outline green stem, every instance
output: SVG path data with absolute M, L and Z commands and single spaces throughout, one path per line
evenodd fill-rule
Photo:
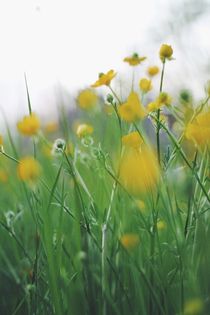
M 201 188 L 209 203 L 210 203 L 210 198 L 208 194 L 205 189 L 204 185 L 203 185 L 201 180 L 193 166 L 190 163 L 185 155 L 185 154 L 180 146 L 180 145 L 174 136 L 166 126 L 160 122 L 159 123 L 164 130 L 165 130 L 169 137 L 172 142 L 176 148 L 179 152 L 181 156 L 185 162 L 192 172 Z M 153 115 L 150 114 L 151 117 L 157 121 L 157 118 Z
M 156 134 L 157 149 L 158 161 L 161 166 L 160 151 L 160 131 L 161 127 L 160 122 L 160 109 L 158 109 L 157 112 L 157 117 Z M 160 86 L 160 93 L 162 92 L 163 82 L 164 73 L 165 69 L 165 61 L 164 59 L 163 63 L 161 75 Z
M 110 85 L 108 86 L 110 90 L 119 103 L 120 104 L 122 104 L 121 100 L 119 98 L 115 92 Z

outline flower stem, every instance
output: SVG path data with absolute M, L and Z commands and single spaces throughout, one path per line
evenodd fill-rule
M 157 126 L 156 124 L 157 128 L 156 135 L 157 146 L 157 150 L 158 160 L 159 164 L 161 164 L 160 153 L 160 131 L 161 127 L 160 122 L 160 109 L 158 109 L 157 112 Z M 165 69 L 165 61 L 164 59 L 163 63 L 161 75 L 160 86 L 160 93 L 162 92 L 163 82 L 164 73 Z

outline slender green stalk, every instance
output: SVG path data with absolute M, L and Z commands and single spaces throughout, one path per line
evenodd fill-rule
M 109 86 L 108 86 L 110 90 L 116 99 L 119 103 L 119 104 L 123 104 L 122 103 L 118 96 L 115 92 L 111 86 L 110 84 Z
M 158 160 L 160 165 L 161 165 L 160 148 L 160 131 L 161 127 L 160 122 L 160 109 L 158 109 L 157 112 L 157 116 L 156 133 L 157 150 L 157 152 Z M 165 67 L 165 58 L 162 65 L 161 79 L 160 82 L 160 90 L 159 88 L 160 93 L 162 92 L 163 82 Z
M 178 142 L 174 136 L 166 126 L 160 122 L 159 123 L 164 130 L 165 130 L 169 137 L 172 142 L 175 146 L 179 152 L 179 153 L 185 162 L 192 172 L 199 184 L 202 190 L 208 201 L 209 202 L 210 202 L 210 198 L 207 192 L 206 191 L 204 186 L 196 171 L 190 163 L 184 153 Z M 150 116 L 154 118 L 153 119 L 157 120 L 158 119 L 154 116 L 152 115 Z
M 101 249 L 102 247 L 101 261 L 101 265 L 102 279 L 101 277 L 102 283 L 102 314 L 105 315 L 106 315 L 106 304 L 105 293 L 107 288 L 106 277 L 106 266 L 105 261 L 106 263 L 107 250 L 106 246 L 107 246 L 106 238 L 108 223 L 111 215 L 111 211 L 117 186 L 117 182 L 115 181 L 113 184 L 110 200 L 104 224 L 102 226 L 102 244 Z

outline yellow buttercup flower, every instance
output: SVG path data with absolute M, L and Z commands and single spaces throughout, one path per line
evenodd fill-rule
M 122 235 L 120 239 L 120 242 L 125 249 L 128 250 L 134 249 L 139 243 L 140 241 L 138 234 L 131 233 L 127 233 L 127 234 Z
M 148 66 L 147 72 L 149 76 L 154 76 L 158 74 L 159 72 L 159 67 L 157 66 L 150 66 L 149 68 Z
M 199 298 L 193 298 L 195 299 L 191 299 L 185 302 L 184 309 L 184 315 L 200 315 L 202 313 L 204 306 L 204 305 L 203 301 Z
M 77 104 L 80 108 L 85 110 L 89 110 L 93 108 L 97 105 L 98 100 L 98 96 L 90 89 L 85 89 L 78 94 L 77 99 Z
M 17 123 L 17 127 L 20 133 L 26 136 L 31 136 L 37 134 L 38 131 L 40 127 L 40 121 L 36 114 L 32 113 L 31 115 L 27 116 L 25 116 L 22 120 Z
M 144 108 L 140 101 L 137 93 L 133 92 L 131 92 L 128 98 L 126 103 L 123 104 L 118 107 L 118 112 L 121 118 L 126 121 L 128 122 L 132 122 L 139 119 L 143 119 L 145 117 L 146 113 Z
M 152 84 L 151 80 L 150 80 L 146 78 L 142 78 L 139 82 L 139 86 L 141 90 L 145 93 L 149 92 L 152 88 Z
M 208 111 L 208 112 L 197 115 L 193 122 L 189 123 L 186 128 L 185 133 L 187 139 L 194 141 L 195 144 L 199 146 L 208 145 L 210 142 L 210 111 Z
M 127 62 L 128 62 L 130 66 L 136 66 L 140 64 L 140 63 L 146 59 L 146 57 L 138 57 L 140 56 L 136 53 L 135 53 L 131 56 L 129 56 L 123 59 L 125 60 L 122 61 Z
M 171 104 L 172 100 L 172 98 L 165 92 L 161 92 L 157 98 L 156 101 L 157 105 L 159 108 L 163 106 L 164 105 L 169 106 Z
M 79 138 L 81 138 L 85 136 L 90 135 L 92 134 L 94 130 L 92 126 L 88 124 L 80 124 L 77 128 L 76 133 Z
M 99 77 L 98 79 L 95 83 L 90 86 L 92 87 L 99 87 L 104 85 L 109 86 L 112 79 L 116 76 L 116 72 L 113 70 L 111 70 L 106 73 L 107 74 L 101 73 L 100 72 Z
M 164 61 L 167 59 L 171 60 L 172 58 L 173 50 L 171 46 L 166 44 L 162 44 L 162 45 L 160 49 L 159 54 L 161 60 Z
M 129 134 L 122 137 L 122 143 L 126 146 L 138 149 L 141 145 L 143 142 L 143 140 L 139 133 L 136 131 L 130 133 Z
M 160 177 L 160 173 L 158 163 L 152 150 L 144 145 L 143 144 L 139 150 L 130 149 L 125 151 L 120 163 L 120 180 L 123 186 L 133 195 L 138 196 L 143 193 L 151 193 L 156 187 Z
M 58 127 L 58 123 L 55 121 L 49 121 L 49 122 L 45 124 L 44 129 L 45 132 L 48 133 L 53 133 L 57 131 L 59 126 Z
M 150 102 L 147 106 L 147 108 L 148 112 L 152 112 L 155 111 L 160 108 L 158 103 L 154 101 L 152 102 Z
M 0 137 L 0 146 L 3 146 L 3 138 L 1 134 Z
M 40 175 L 41 169 L 40 165 L 37 160 L 36 160 L 32 157 L 29 156 L 29 157 L 22 158 L 19 162 L 17 169 L 17 173 L 20 180 L 28 182 L 33 182 L 38 179 L 38 178 Z

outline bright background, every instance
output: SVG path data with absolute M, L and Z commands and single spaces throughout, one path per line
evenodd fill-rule
M 30 91 L 33 109 L 40 114 L 51 117 L 56 113 L 57 96 L 65 90 L 69 98 L 69 107 L 78 90 L 87 86 L 96 80 L 99 72 L 105 72 L 113 67 L 122 77 L 130 74 L 128 65 L 121 61 L 124 57 L 135 52 L 149 57 L 145 66 L 158 63 L 158 51 L 161 43 L 167 43 L 173 45 L 176 60 L 167 65 L 167 82 L 164 89 L 173 94 L 181 88 L 191 88 L 196 97 L 203 97 L 203 86 L 210 77 L 210 0 L 178 0 L 174 1 L 164 0 L 108 0 L 104 1 L 98 0 L 0 0 L 0 108 L 4 110 L 8 119 L 12 122 L 27 112 L 27 105 L 24 81 L 24 72 L 26 72 Z M 4 128 L 3 121 L 0 129 Z M 139 76 L 144 75 L 140 71 Z

